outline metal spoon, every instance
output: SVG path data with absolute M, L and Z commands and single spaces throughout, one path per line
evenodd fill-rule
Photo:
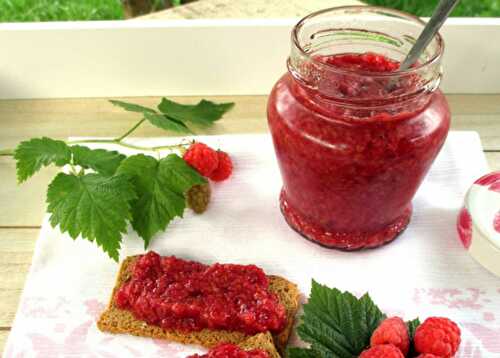
M 403 71 L 409 69 L 419 58 L 421 54 L 429 44 L 437 33 L 459 1 L 460 0 L 441 0 L 435 10 L 431 18 L 426 25 L 417 40 L 404 60 L 399 67 L 399 71 Z

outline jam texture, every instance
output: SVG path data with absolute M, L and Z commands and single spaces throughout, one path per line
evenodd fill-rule
M 173 256 L 163 258 L 153 251 L 139 257 L 133 266 L 130 279 L 121 286 L 115 296 L 115 303 L 119 308 L 131 311 L 137 319 L 143 320 L 149 324 L 157 325 L 165 329 L 173 329 L 190 332 L 205 329 L 222 329 L 241 332 L 251 335 L 265 331 L 280 332 L 286 324 L 286 310 L 275 295 L 268 290 L 269 284 L 267 277 L 261 269 L 253 265 L 217 264 L 209 266 L 196 262 L 179 259 Z
M 263 350 L 257 349 L 249 351 L 245 351 L 235 345 L 231 344 L 223 344 L 211 350 L 207 354 L 201 355 L 196 354 L 186 358 L 270 358 L 269 354 Z
M 405 229 L 410 220 L 412 210 L 411 201 L 442 146 L 449 130 L 450 114 L 445 97 L 438 89 L 420 91 L 420 77 L 410 74 L 393 83 L 389 77 L 379 76 L 398 70 L 399 63 L 378 54 L 364 53 L 316 57 L 317 62 L 325 64 L 328 71 L 323 74 L 316 63 L 314 76 L 323 76 L 322 88 L 311 89 L 288 73 L 279 80 L 271 92 L 268 102 L 268 122 L 283 180 L 283 187 L 280 199 L 282 211 L 289 225 L 307 238 L 324 246 L 346 250 L 377 247 L 394 239 Z

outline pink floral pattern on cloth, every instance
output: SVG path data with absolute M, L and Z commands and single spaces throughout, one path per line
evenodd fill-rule
M 79 310 L 73 305 L 71 300 L 61 297 L 51 300 L 40 297 L 25 298 L 24 303 L 20 309 L 17 320 L 24 320 L 22 334 L 17 328 L 11 332 L 12 338 L 4 354 L 4 358 L 45 358 L 74 357 L 97 358 L 150 357 L 160 357 L 183 358 L 187 355 L 200 350 L 170 342 L 123 335 L 112 335 L 103 333 L 98 330 L 95 323 L 101 313 L 105 308 L 105 304 L 97 299 L 87 299 L 82 302 Z
M 141 338 L 123 335 L 112 335 L 103 333 L 98 330 L 95 323 L 100 314 L 105 308 L 105 303 L 97 299 L 88 299 L 81 302 L 80 309 L 76 309 L 73 300 L 60 297 L 53 300 L 37 297 L 30 297 L 25 299 L 17 320 L 23 320 L 23 331 L 13 331 L 13 337 L 4 354 L 4 358 L 42 358 L 77 357 L 95 358 L 154 357 L 183 358 L 191 354 L 203 351 L 195 347 L 185 346 L 161 340 Z M 462 331 L 463 342 L 456 358 L 481 358 L 500 357 L 500 322 L 493 312 L 487 311 L 492 302 L 491 295 L 500 300 L 500 288 L 488 292 L 477 288 L 461 289 L 424 288 L 414 290 L 413 301 L 415 305 L 422 307 L 422 312 L 444 310 L 448 313 L 442 314 L 452 317 L 459 312 L 467 311 L 477 319 L 459 321 Z M 405 309 L 399 307 L 383 308 L 390 315 L 398 315 L 405 316 Z M 294 333 L 290 343 L 294 345 L 301 345 L 298 338 Z M 427 316 L 421 315 L 422 321 Z
M 443 307 L 441 308 L 451 309 L 449 317 L 453 317 L 453 312 L 464 311 L 464 310 L 476 313 L 482 313 L 482 315 L 477 317 L 475 321 L 462 321 L 458 322 L 462 331 L 462 342 L 460 350 L 455 358 L 479 358 L 500 357 L 500 321 L 497 321 L 494 313 L 487 311 L 487 308 L 496 300 L 500 299 L 500 290 L 492 290 L 492 292 L 475 288 L 461 289 L 439 289 L 431 288 L 429 289 L 415 289 L 414 298 L 415 304 L 425 306 L 429 305 L 436 308 Z

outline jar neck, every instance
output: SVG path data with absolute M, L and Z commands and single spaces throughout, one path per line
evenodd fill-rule
M 319 100 L 326 101 L 348 107 L 366 107 L 375 108 L 416 101 L 429 96 L 439 88 L 442 76 L 440 63 L 429 68 L 412 70 L 401 73 L 373 73 L 361 71 L 340 69 L 324 63 L 315 58 L 305 56 L 293 51 L 287 62 L 288 70 L 296 83 L 305 91 Z M 363 56 L 363 53 L 346 55 L 349 56 Z M 374 53 L 368 56 L 376 56 Z
M 287 63 L 289 72 L 297 84 L 316 98 L 334 103 L 340 106 L 374 108 L 422 100 L 438 89 L 441 78 L 441 58 L 444 46 L 440 35 L 436 36 L 413 67 L 404 71 L 399 71 L 399 64 L 407 54 L 425 25 L 421 20 L 411 15 L 384 8 L 365 6 L 354 6 L 328 9 L 311 14 L 300 21 L 293 29 L 291 52 Z

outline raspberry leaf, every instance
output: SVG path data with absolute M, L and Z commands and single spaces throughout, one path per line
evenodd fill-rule
M 124 109 L 131 112 L 142 113 L 145 119 L 155 126 L 162 129 L 175 132 L 182 133 L 192 133 L 189 129 L 184 123 L 166 115 L 158 112 L 154 109 L 135 104 L 122 101 L 114 100 L 110 100 L 111 103 Z
M 110 176 L 114 175 L 117 169 L 126 156 L 116 151 L 110 151 L 102 149 L 89 149 L 88 147 L 75 145 L 71 147 L 71 151 L 73 154 L 73 163 L 80 166 L 85 169 L 91 169 L 105 176 Z
M 288 357 L 291 358 L 321 358 L 326 357 L 320 353 L 317 352 L 312 349 L 298 348 L 290 348 L 288 351 Z M 329 355 L 328 357 L 334 358 L 338 358 L 338 356 L 334 355 Z
M 163 114 L 153 113 L 145 113 L 144 116 L 149 122 L 155 126 L 165 130 L 182 133 L 192 133 L 188 127 L 183 123 L 167 116 Z
M 371 335 L 385 317 L 378 307 L 374 303 L 367 293 L 359 299 L 348 292 L 342 292 L 337 289 L 322 285 L 313 280 L 310 297 L 307 304 L 303 306 L 304 313 L 302 321 L 297 330 L 299 336 L 306 342 L 311 344 L 311 357 L 325 357 L 356 358 L 369 344 Z M 306 354 L 301 351 L 293 354 Z
M 78 175 L 59 173 L 48 187 L 47 198 L 48 207 L 47 211 L 51 214 L 50 222 L 53 227 L 59 226 L 62 233 L 67 232 L 74 240 L 79 236 L 92 242 L 96 242 L 113 260 L 118 261 L 118 252 L 121 242 L 121 234 L 126 232 L 127 221 L 131 216 L 130 201 L 135 198 L 134 188 L 126 175 L 117 175 L 109 177 L 94 173 L 83 175 Z
M 123 109 L 127 111 L 139 113 L 157 113 L 154 109 L 135 104 L 117 100 L 110 100 L 110 103 Z
M 152 238 L 157 232 L 165 230 L 168 224 L 176 217 L 182 217 L 186 205 L 185 192 L 194 185 L 207 183 L 205 179 L 198 174 L 195 170 L 188 166 L 184 160 L 175 154 L 171 154 L 160 160 L 145 155 L 139 154 L 130 157 L 123 161 L 117 172 L 130 175 L 138 196 L 132 203 L 132 226 L 145 241 L 145 248 L 147 248 Z
M 420 326 L 421 322 L 420 322 L 419 318 L 414 319 L 414 320 L 406 322 L 407 328 L 408 326 L 408 330 L 410 341 L 410 347 L 409 356 L 411 357 L 415 357 L 419 354 L 418 353 L 415 349 L 414 344 L 414 338 L 417 327 Z
M 421 324 L 419 318 L 414 319 L 414 320 L 406 322 L 408 329 L 410 340 L 413 340 L 417 327 Z
M 55 140 L 45 137 L 41 138 L 34 138 L 30 140 L 21 142 L 17 147 L 15 151 L 14 157 L 16 160 L 17 178 L 19 183 L 23 182 L 33 175 L 43 167 L 53 164 L 59 166 L 63 166 L 70 163 L 71 159 L 71 151 L 65 142 L 59 140 Z
M 234 103 L 220 103 L 220 104 L 205 100 L 202 100 L 195 105 L 180 104 L 163 97 L 162 102 L 158 105 L 158 109 L 163 113 L 169 117 L 186 124 L 187 123 L 199 126 L 209 126 L 219 119 L 234 106 Z

